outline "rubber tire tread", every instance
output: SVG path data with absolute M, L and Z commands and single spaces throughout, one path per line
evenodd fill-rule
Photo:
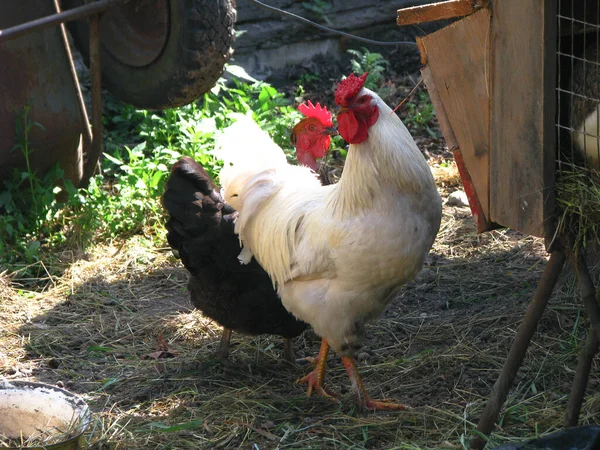
M 237 13 L 235 0 L 170 0 L 169 8 L 170 20 L 169 36 L 161 55 L 149 65 L 142 67 L 129 66 L 117 59 L 105 48 L 101 47 L 102 85 L 120 100 L 142 109 L 162 109 L 180 106 L 193 102 L 213 87 L 222 73 L 233 52 L 232 45 L 235 37 L 234 28 Z M 76 46 L 83 56 L 87 65 L 89 61 L 89 31 L 87 21 L 82 20 L 71 23 L 70 30 Z M 68 7 L 79 6 L 82 0 L 67 0 L 62 3 Z

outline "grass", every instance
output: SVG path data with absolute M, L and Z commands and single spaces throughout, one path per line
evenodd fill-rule
M 365 346 L 358 358 L 365 384 L 374 397 L 392 397 L 413 407 L 410 412 L 363 414 L 355 411 L 346 374 L 337 357 L 329 356 L 327 384 L 341 395 L 341 404 L 318 398 L 306 399 L 304 386 L 294 383 L 310 369 L 282 362 L 283 340 L 266 336 L 250 337 L 234 334 L 229 364 L 221 364 L 212 357 L 220 338 L 220 327 L 190 308 L 186 288 L 187 274 L 165 245 L 159 202 L 168 168 L 183 153 L 199 159 L 212 171 L 219 165 L 207 152 L 220 128 L 227 124 L 232 111 L 250 111 L 289 152 L 287 129 L 298 116 L 284 96 L 264 83 L 220 85 L 197 104 L 161 113 L 142 112 L 111 101 L 105 123 L 107 157 L 103 163 L 103 175 L 96 176 L 86 191 L 70 190 L 68 202 L 40 201 L 46 212 L 36 228 L 24 217 L 25 233 L 6 236 L 13 247 L 12 256 L 2 256 L 0 276 L 0 377 L 62 384 L 88 401 L 95 415 L 86 436 L 88 449 L 312 449 L 465 449 L 546 262 L 542 241 L 507 230 L 477 235 L 468 208 L 444 207 L 442 226 L 428 262 L 418 278 L 404 288 L 380 320 L 368 328 Z M 587 322 L 576 299 L 574 278 L 565 273 L 540 324 L 490 442 L 490 447 L 558 430 Z M 430 152 L 429 162 L 443 197 L 461 186 L 456 168 L 437 141 L 425 132 L 417 138 L 420 146 Z M 600 407 L 598 365 L 595 361 L 580 423 L 598 423 Z M 313 356 L 319 349 L 319 338 L 308 331 L 294 342 L 296 357 Z M 418 108 L 427 108 L 427 99 L 417 96 Z M 25 250 L 34 242 L 40 242 L 28 257 Z M 423 122 L 436 131 L 433 116 Z M 34 188 L 45 184 L 33 174 Z M 17 185 L 5 192 L 22 195 Z M 415 119 L 411 131 L 421 125 Z
M 568 236 L 576 252 L 589 247 L 600 247 L 600 231 L 598 225 L 600 221 L 600 173 L 592 167 L 583 167 L 561 163 L 561 169 L 557 177 L 556 196 L 558 222 L 557 227 L 557 235 Z

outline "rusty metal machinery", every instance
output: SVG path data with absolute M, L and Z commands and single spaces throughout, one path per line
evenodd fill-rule
M 50 2 L 42 0 L 25 0 L 19 3 L 9 2 L 0 6 L 0 57 L 9 62 L 0 68 L 0 136 L 0 181 L 6 178 L 14 168 L 24 166 L 24 155 L 14 151 L 16 117 L 18 112 L 29 106 L 29 121 L 41 123 L 44 128 L 32 129 L 29 136 L 32 167 L 41 174 L 58 162 L 65 172 L 65 177 L 76 185 L 85 186 L 95 171 L 102 149 L 102 106 L 101 83 L 119 99 L 142 109 L 160 109 L 180 106 L 194 101 L 211 88 L 223 72 L 225 63 L 229 60 L 234 34 L 233 26 L 236 18 L 235 0 L 65 0 Z M 71 50 L 65 27 L 67 21 L 75 44 L 90 68 L 91 91 L 91 129 L 71 55 Z

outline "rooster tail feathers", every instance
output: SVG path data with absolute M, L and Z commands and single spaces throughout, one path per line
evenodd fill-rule
M 170 176 L 167 182 L 165 192 L 162 197 L 162 205 L 168 212 L 170 217 L 166 225 L 168 232 L 167 239 L 172 247 L 177 251 L 181 251 L 186 242 L 194 236 L 200 236 L 209 229 L 220 226 L 222 216 L 235 211 L 225 204 L 215 184 L 202 166 L 189 157 L 183 157 L 172 167 Z
M 202 166 L 190 157 L 184 156 L 177 161 L 171 168 L 171 174 L 166 187 L 166 192 L 172 191 L 176 194 L 185 193 L 189 192 L 191 188 L 200 192 L 205 195 L 209 195 L 214 190 L 218 189 L 212 180 L 210 176 Z
M 248 164 L 260 166 L 271 167 L 275 164 L 285 163 L 286 159 L 285 155 L 281 148 L 275 144 L 268 134 L 254 121 L 250 115 L 234 114 L 235 122 L 223 131 L 223 132 L 217 139 L 214 153 L 218 158 L 223 160 L 226 165 Z
M 262 130 L 250 115 L 234 114 L 236 121 L 223 131 L 221 135 L 217 138 L 214 152 L 215 156 L 224 161 L 224 166 L 219 175 L 223 187 L 227 189 L 228 182 L 243 173 L 256 173 L 266 169 L 279 167 L 287 162 L 286 156 L 281 148 L 275 144 L 266 132 Z

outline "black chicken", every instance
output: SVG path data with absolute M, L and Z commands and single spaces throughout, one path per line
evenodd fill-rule
M 190 275 L 188 286 L 192 305 L 225 328 L 217 354 L 220 359 L 227 359 L 232 330 L 251 335 L 266 334 L 278 335 L 285 338 L 285 358 L 293 362 L 292 338 L 298 336 L 307 328 L 307 324 L 294 318 L 283 306 L 268 275 L 254 259 L 248 265 L 241 265 L 238 259 L 241 249 L 238 236 L 233 232 L 237 212 L 224 202 L 219 190 L 202 166 L 189 157 L 183 157 L 173 166 L 162 200 L 163 205 L 170 214 L 170 218 L 166 224 L 168 243 L 178 254 Z

